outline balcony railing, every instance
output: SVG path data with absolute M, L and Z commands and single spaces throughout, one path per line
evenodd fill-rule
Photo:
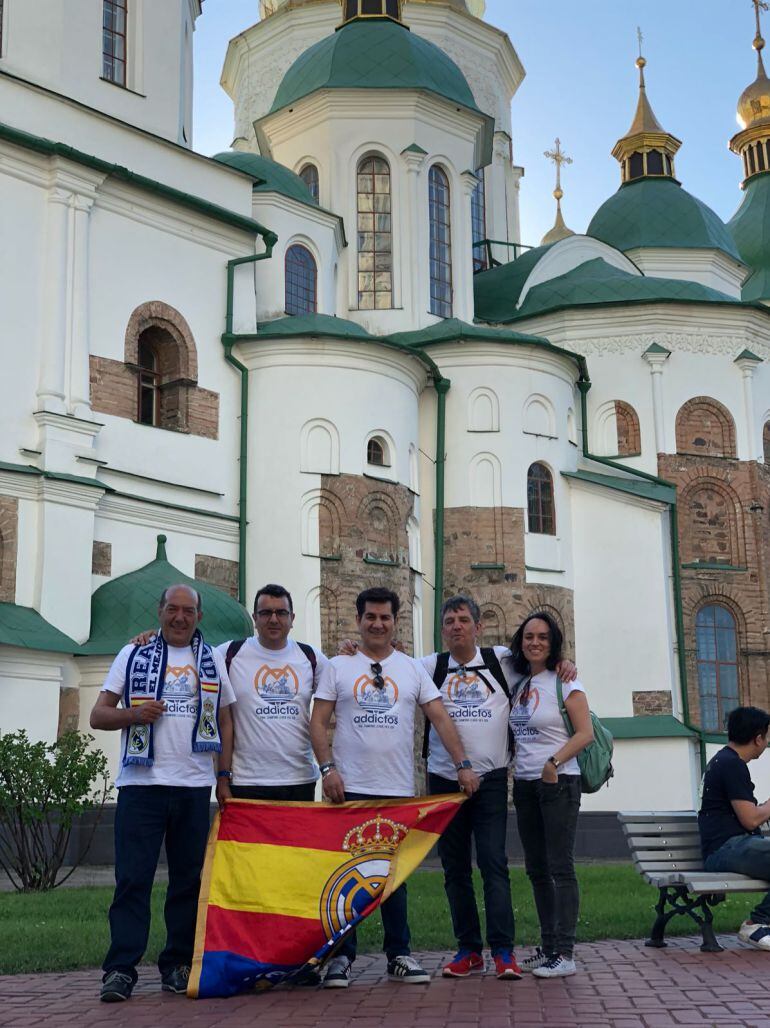
M 474 274 L 514 261 L 526 251 L 533 248 L 527 245 L 496 240 L 484 239 L 472 244 Z

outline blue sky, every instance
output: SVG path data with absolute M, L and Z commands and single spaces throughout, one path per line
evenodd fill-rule
M 620 184 L 619 168 L 609 153 L 618 137 L 628 131 L 638 97 L 636 26 L 641 25 L 644 37 L 648 97 L 662 126 L 684 142 L 677 158 L 677 175 L 683 186 L 727 220 L 740 202 L 741 161 L 727 150 L 727 142 L 737 129 L 735 113 L 738 96 L 755 76 L 753 4 L 746 0 L 584 0 L 487 0 L 486 20 L 507 32 L 528 74 L 513 101 L 514 157 L 526 169 L 521 191 L 522 242 L 535 245 L 553 222 L 553 166 L 543 156 L 557 135 L 574 163 L 564 170 L 564 217 L 574 231 L 584 231 L 594 211 Z M 207 155 L 229 147 L 232 137 L 232 104 L 218 83 L 228 40 L 258 19 L 258 0 L 207 0 L 196 31 L 195 147 Z M 770 15 L 764 30 L 770 36 Z

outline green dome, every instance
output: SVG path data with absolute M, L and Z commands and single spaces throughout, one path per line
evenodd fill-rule
M 91 604 L 91 635 L 79 652 L 88 655 L 114 655 L 134 636 L 157 625 L 158 621 L 158 602 L 164 589 L 175 584 L 189 584 L 198 591 L 201 597 L 203 616 L 200 627 L 207 642 L 213 646 L 232 639 L 247 637 L 253 635 L 253 622 L 246 610 L 229 595 L 215 587 L 187 576 L 168 562 L 165 550 L 166 537 L 160 535 L 155 560 L 137 570 L 107 582 L 94 592 Z
M 712 210 L 681 187 L 675 180 L 667 178 L 643 178 L 625 184 L 599 208 L 588 227 L 586 234 L 602 241 L 624 252 L 638 248 L 714 249 L 722 251 L 736 260 L 740 258 L 727 227 Z
M 427 91 L 458 105 L 480 113 L 468 83 L 459 67 L 438 47 L 400 24 L 384 19 L 369 19 L 350 22 L 303 53 L 287 71 L 278 89 L 270 113 L 274 113 L 321 89 L 394 89 Z
M 492 323 L 505 320 L 515 313 L 519 297 L 529 276 L 545 253 L 550 249 L 550 245 L 544 245 L 527 250 L 514 260 L 475 275 L 473 279 L 474 291 L 474 306 L 476 318 Z
M 251 152 L 241 151 L 227 151 L 214 155 L 213 159 L 227 165 L 248 175 L 254 180 L 253 192 L 275 192 L 312 206 L 318 206 L 304 181 L 297 174 L 274 160 Z
M 742 260 L 752 269 L 752 273 L 743 285 L 742 296 L 745 301 L 770 299 L 770 173 L 753 176 L 747 181 L 742 202 L 728 225 L 736 244 Z

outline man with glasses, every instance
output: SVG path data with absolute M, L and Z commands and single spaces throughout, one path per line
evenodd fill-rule
M 420 706 L 441 740 L 456 770 L 459 787 L 471 797 L 479 788 L 479 778 L 467 757 L 459 736 L 441 700 L 440 693 L 420 663 L 392 647 L 400 603 L 398 595 L 384 588 L 371 588 L 358 595 L 356 602 L 356 621 L 362 640 L 354 656 L 336 655 L 325 667 L 316 695 L 311 721 L 311 740 L 322 773 L 324 795 L 333 802 L 410 797 L 414 795 L 414 721 L 416 706 Z M 413 983 L 428 982 L 430 977 L 410 954 L 406 885 L 402 884 L 380 908 L 384 930 L 384 945 L 389 979 Z M 351 966 L 356 954 L 356 932 L 349 932 L 328 966 L 323 986 L 343 988 L 349 984 Z M 329 740 L 329 729 L 333 712 L 336 718 L 333 752 Z

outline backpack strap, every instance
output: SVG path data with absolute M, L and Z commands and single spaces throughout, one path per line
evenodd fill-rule
M 510 701 L 511 695 L 509 686 L 498 658 L 493 647 L 481 647 L 480 652 L 484 666 L 489 670 L 502 689 Z
M 297 642 L 297 644 L 302 651 L 311 666 L 312 672 L 313 691 L 315 691 L 316 686 L 317 666 L 317 656 L 312 646 L 306 643 L 301 642 Z
M 436 665 L 433 675 L 433 681 L 437 688 L 440 690 L 447 676 L 450 655 L 448 651 L 437 653 Z M 428 756 L 429 744 L 430 722 L 426 719 L 424 730 L 422 753 L 422 758 L 426 760 Z
M 247 639 L 240 639 L 231 641 L 226 652 L 225 661 L 226 670 L 229 675 L 231 665 L 233 660 L 245 643 Z

